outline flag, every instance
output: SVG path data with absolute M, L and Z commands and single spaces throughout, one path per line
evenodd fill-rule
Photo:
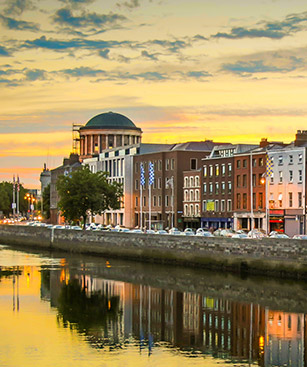
M 143 186 L 145 185 L 145 172 L 144 167 L 142 162 L 140 165 L 140 185 Z
M 15 190 L 15 175 L 13 175 L 13 190 Z
M 154 171 L 154 164 L 151 162 L 149 162 L 149 177 L 148 184 L 151 185 L 154 183 L 154 176 L 155 178 Z
M 17 175 L 17 189 L 18 193 L 20 190 L 20 186 L 19 175 Z
M 267 156 L 266 163 L 266 177 L 271 177 L 273 174 L 273 157 L 271 157 Z

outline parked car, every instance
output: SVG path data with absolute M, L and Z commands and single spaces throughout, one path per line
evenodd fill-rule
M 290 238 L 287 234 L 283 233 L 275 233 L 277 234 L 273 234 L 269 237 L 272 238 L 286 239 Z
M 294 239 L 307 240 L 307 235 L 294 235 L 292 238 Z
M 208 230 L 203 228 L 199 228 L 196 230 L 196 234 L 201 233 L 203 234 L 204 232 L 208 232 Z
M 83 229 L 79 226 L 71 226 L 70 229 L 75 230 L 81 230 Z
M 169 234 L 174 235 L 180 235 L 183 233 L 177 228 L 174 227 L 169 230 Z
M 233 235 L 232 238 L 235 239 L 239 239 L 237 238 L 242 239 L 252 238 L 250 237 L 245 233 L 237 233 Z
M 261 231 L 257 229 L 254 229 L 248 232 L 248 237 L 253 238 L 260 239 L 264 237 L 266 237 L 266 235 Z
M 154 233 L 157 234 L 164 235 L 169 233 L 165 230 L 158 230 Z
M 146 234 L 154 234 L 157 232 L 153 231 L 155 230 L 149 229 L 147 231 L 146 229 Z
M 214 237 L 214 235 L 208 231 L 204 231 L 202 232 L 200 231 L 196 233 L 196 236 L 210 237 Z
M 222 229 L 220 233 L 220 236 L 225 237 L 232 237 L 235 233 L 235 231 L 231 229 Z
M 224 229 L 221 228 L 216 229 L 213 233 L 214 235 L 215 236 L 221 236 L 221 231 Z
M 196 233 L 192 230 L 194 229 L 188 228 L 186 228 L 182 234 L 188 236 L 192 236 Z
M 131 232 L 129 233 L 142 233 L 140 234 L 145 233 L 140 229 L 133 229 L 129 231 Z

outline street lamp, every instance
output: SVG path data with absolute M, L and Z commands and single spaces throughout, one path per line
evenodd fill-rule
M 269 181 L 267 176 L 265 171 L 265 173 L 263 173 L 260 182 L 261 184 L 265 185 L 265 208 L 266 226 L 266 233 L 268 236 L 269 230 L 269 209 L 268 192 L 268 183 Z

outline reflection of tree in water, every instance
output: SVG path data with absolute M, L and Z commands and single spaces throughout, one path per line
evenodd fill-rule
M 105 336 L 108 332 L 108 327 L 110 323 L 116 324 L 121 316 L 120 304 L 120 300 L 118 296 L 108 297 L 100 292 L 97 292 L 89 294 L 82 288 L 77 279 L 69 280 L 69 283 L 63 285 L 59 296 L 58 303 L 59 319 L 62 323 L 64 327 L 75 327 L 78 331 L 89 335 L 92 342 L 96 344 L 99 338 L 100 340 L 102 331 Z
M 12 268 L 4 268 L 0 267 L 0 282 L 3 277 L 6 278 L 16 275 L 19 275 L 19 277 L 22 273 L 22 271 L 18 269 Z

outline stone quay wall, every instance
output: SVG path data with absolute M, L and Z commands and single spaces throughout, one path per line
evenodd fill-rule
M 80 231 L 57 229 L 49 229 L 42 227 L 0 225 L 0 244 L 15 245 L 52 250 L 61 250 L 74 253 L 92 254 L 104 256 L 124 258 L 150 262 L 176 264 L 239 272 L 245 274 L 250 273 L 302 279 L 307 279 L 307 241 L 302 240 L 274 239 L 270 238 L 258 239 L 209 238 L 194 236 L 180 236 L 124 233 L 97 231 Z

